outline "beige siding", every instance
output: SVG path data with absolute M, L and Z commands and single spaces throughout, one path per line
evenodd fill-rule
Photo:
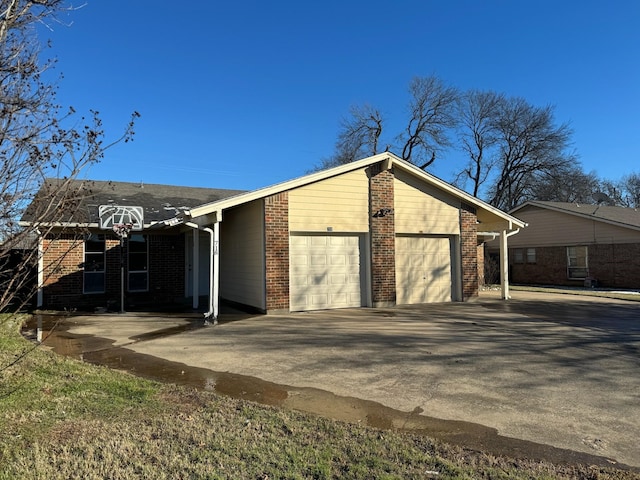
M 460 201 L 436 188 L 418 180 L 414 177 L 396 168 L 396 175 L 394 183 L 395 206 L 395 228 L 397 233 L 437 234 L 456 235 L 460 233 L 459 209 Z
M 226 211 L 221 224 L 220 239 L 220 296 L 225 299 L 262 309 L 266 308 L 265 294 L 264 237 L 264 210 L 262 200 L 257 200 Z
M 621 243 L 635 243 L 640 242 L 640 232 L 572 215 L 531 206 L 517 212 L 515 216 L 526 222 L 528 226 L 509 239 L 509 247 L 528 246 L 560 246 L 598 243 L 602 244 Z
M 369 227 L 368 186 L 368 178 L 365 171 L 361 169 L 294 189 L 289 192 L 289 225 L 290 231 L 325 232 L 329 231 L 340 232 L 367 232 Z

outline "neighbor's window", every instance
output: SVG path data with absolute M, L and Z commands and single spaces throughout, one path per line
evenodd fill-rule
M 568 279 L 583 279 L 588 277 L 588 252 L 586 246 L 573 246 L 571 247 L 567 247 L 567 263 Z
M 526 263 L 531 264 L 535 264 L 536 262 L 536 249 L 534 248 L 527 248 L 526 251 Z
M 141 234 L 132 234 L 128 239 L 128 290 L 132 292 L 148 290 L 148 246 L 147 237 Z
M 515 249 L 514 250 L 514 262 L 517 264 L 523 264 L 524 262 L 524 256 L 523 249 L 519 248 Z
M 84 264 L 83 293 L 104 293 L 105 289 L 105 236 L 102 234 L 91 234 L 85 239 L 84 248 Z

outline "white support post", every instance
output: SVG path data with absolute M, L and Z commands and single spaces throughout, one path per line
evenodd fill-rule
M 510 299 L 509 289 L 508 260 L 508 241 L 507 243 L 508 236 L 506 230 L 502 230 L 500 233 L 500 267 L 501 289 L 501 296 L 504 301 Z
M 211 244 L 211 250 L 210 252 L 212 260 L 212 267 L 210 273 L 210 285 L 212 285 L 210 304 L 210 309 L 213 313 L 214 322 L 217 318 L 219 313 L 219 237 L 220 225 L 219 221 L 214 222 L 213 237 Z
M 192 288 L 193 298 L 192 305 L 193 309 L 198 309 L 199 305 L 199 231 L 196 227 L 193 231 L 193 247 L 192 270 Z
M 36 304 L 37 308 L 41 308 L 44 302 L 43 299 L 44 277 L 44 238 L 40 231 L 37 231 L 38 238 L 38 242 L 37 246 L 38 250 L 37 255 L 38 255 L 37 262 L 38 267 L 37 276 L 37 302 Z

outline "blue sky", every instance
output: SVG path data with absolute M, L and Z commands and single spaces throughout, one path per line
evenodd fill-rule
M 94 179 L 241 189 L 254 189 L 303 175 L 332 153 L 340 121 L 352 104 L 371 103 L 390 119 L 388 129 L 399 129 L 405 114 L 408 84 L 414 76 L 438 75 L 445 82 L 463 89 L 485 89 L 523 97 L 536 106 L 555 105 L 556 121 L 571 123 L 575 148 L 585 169 L 612 180 L 640 169 L 640 4 L 635 0 L 590 1 L 424 0 L 326 0 L 318 2 L 244 0 L 184 2 L 149 0 L 87 0 L 85 6 L 60 18 L 69 25 L 55 24 L 44 35 L 53 42 L 52 54 L 58 58 L 56 72 L 65 75 L 59 85 L 59 102 L 84 113 L 93 108 L 101 113 L 109 137 L 118 136 L 133 110 L 141 112 L 135 141 L 110 150 L 103 161 L 85 174 Z M 462 165 L 463 156 L 454 150 L 438 159 L 431 172 L 448 181 Z

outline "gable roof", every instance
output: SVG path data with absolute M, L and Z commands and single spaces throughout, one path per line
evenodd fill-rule
M 249 202 L 336 176 L 381 162 L 386 162 L 386 168 L 398 167 L 428 183 L 472 206 L 490 213 L 505 221 L 510 225 L 509 229 L 516 228 L 522 228 L 527 225 L 520 220 L 492 206 L 454 186 L 424 171 L 410 162 L 404 160 L 389 152 L 376 155 L 336 167 L 316 172 L 294 179 L 259 189 L 247 192 L 201 205 L 185 211 L 167 224 L 181 223 L 190 218 L 196 218 Z
M 65 224 L 82 224 L 88 226 L 97 226 L 99 222 L 98 209 L 100 205 L 110 205 L 139 206 L 143 207 L 145 226 L 175 217 L 179 212 L 187 210 L 203 203 L 212 202 L 243 192 L 242 190 L 234 190 L 190 187 L 124 182 L 84 180 L 71 180 L 68 191 L 77 193 L 79 205 L 70 212 L 70 216 L 65 218 Z M 50 201 L 47 192 L 50 187 L 54 189 L 61 180 L 55 179 L 47 179 L 31 206 L 27 208 L 22 218 L 22 223 L 34 222 L 33 206 L 38 199 L 44 197 L 46 201 Z
M 584 218 L 636 230 L 640 230 L 640 210 L 633 208 L 614 206 L 558 202 L 544 201 L 529 201 L 511 211 L 508 213 L 514 214 L 528 207 L 535 207 L 554 211 Z

